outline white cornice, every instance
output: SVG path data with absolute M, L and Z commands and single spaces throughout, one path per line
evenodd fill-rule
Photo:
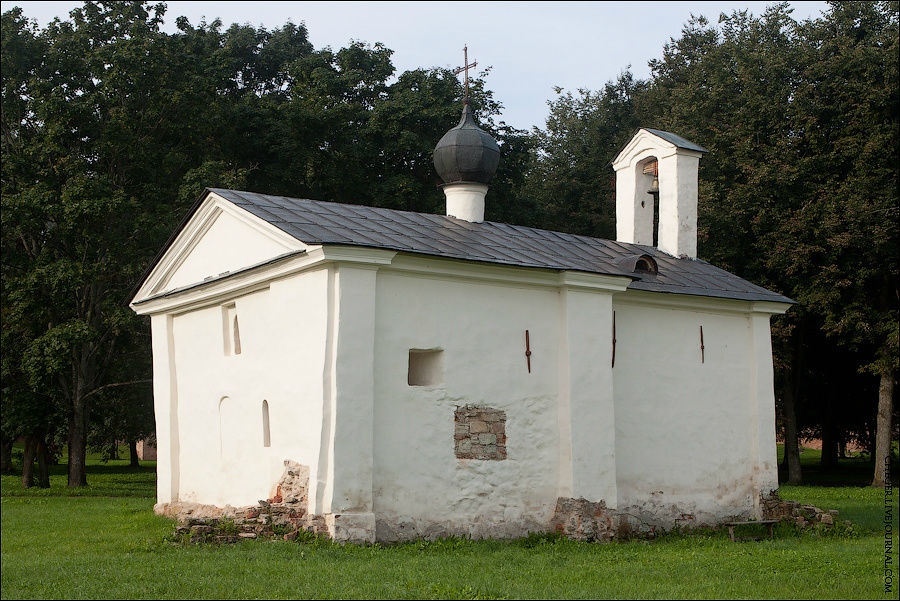
M 787 303 L 751 301 L 694 295 L 654 292 L 638 290 L 628 290 L 625 294 L 617 295 L 614 302 L 621 305 L 644 305 L 675 309 L 681 309 L 717 313 L 754 313 L 783 314 L 792 306 Z
M 345 246 L 328 244 L 318 247 L 317 252 L 321 252 L 321 260 L 328 262 L 335 262 L 365 264 L 374 266 L 389 265 L 397 254 L 397 251 L 376 248 L 356 246 Z
M 598 274 L 573 271 L 564 271 L 559 274 L 559 286 L 567 288 L 576 288 L 612 292 L 625 292 L 628 285 L 633 281 L 630 277 Z
M 754 301 L 752 311 L 759 313 L 778 314 L 783 314 L 793 306 L 793 305 L 787 303 L 783 303 L 763 301 Z
M 632 278 L 571 271 L 561 271 L 543 268 L 480 263 L 456 259 L 425 257 L 400 253 L 392 262 L 387 271 L 414 275 L 427 278 L 460 279 L 518 286 L 558 288 L 563 286 L 616 292 L 625 290 Z

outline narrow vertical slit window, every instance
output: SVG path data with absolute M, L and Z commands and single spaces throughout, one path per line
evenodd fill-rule
M 267 400 L 263 400 L 262 405 L 262 416 L 263 438 L 263 447 L 271 447 L 270 434 L 269 406 Z
M 239 323 L 235 303 L 222 306 L 223 332 L 223 343 L 224 353 L 226 356 L 242 354 Z
M 241 354 L 241 350 L 240 331 L 239 327 L 238 318 L 236 313 L 233 318 L 233 346 L 234 354 L 237 355 Z

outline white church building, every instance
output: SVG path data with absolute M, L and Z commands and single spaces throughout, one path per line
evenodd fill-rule
M 303 465 L 305 513 L 323 518 L 331 535 L 339 540 L 388 541 L 449 535 L 509 537 L 556 529 L 577 536 L 580 531 L 718 523 L 731 518 L 761 516 L 761 500 L 777 487 L 770 316 L 785 312 L 793 301 L 697 259 L 698 166 L 705 149 L 669 132 L 642 128 L 615 159 L 617 238 L 613 241 L 482 220 L 499 154 L 497 143 L 477 127 L 466 104 L 460 124 L 449 131 L 435 149 L 435 166 L 445 182 L 446 216 L 209 188 L 161 252 L 131 303 L 137 313 L 151 316 L 158 464 L 158 512 L 189 504 L 242 507 L 273 496 L 287 462 Z

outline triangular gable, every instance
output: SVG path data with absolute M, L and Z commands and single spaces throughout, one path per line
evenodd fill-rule
M 637 157 L 642 160 L 648 154 L 653 153 L 660 154 L 661 149 L 665 156 L 678 152 L 682 154 L 689 154 L 696 153 L 695 156 L 700 156 L 708 151 L 704 148 L 675 134 L 668 132 L 647 128 L 639 128 L 631 139 L 620 151 L 610 163 L 615 169 L 619 169 L 623 164 L 632 161 Z
M 676 152 L 678 148 L 675 144 L 659 136 L 649 132 L 648 130 L 641 127 L 632 138 L 618 154 L 612 163 L 614 169 L 619 169 L 622 162 L 630 162 L 634 157 L 638 156 L 642 157 L 649 152 L 659 154 L 661 150 L 667 155 Z
M 170 242 L 137 291 L 132 303 L 167 292 L 199 283 L 232 272 L 265 262 L 290 252 L 305 250 L 307 246 L 283 231 L 237 206 L 213 192 L 207 191 L 206 195 L 175 237 Z

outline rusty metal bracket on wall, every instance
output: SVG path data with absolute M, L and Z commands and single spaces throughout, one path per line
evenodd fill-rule
M 528 373 L 531 373 L 531 355 L 532 353 L 530 349 L 530 339 L 529 330 L 526 329 L 525 334 L 526 349 L 525 354 L 527 365 Z
M 616 342 L 616 314 L 613 310 L 612 331 L 612 355 L 611 368 L 614 368 L 615 364 Z
M 705 349 L 704 340 L 703 327 L 701 324 L 700 329 L 700 341 L 701 359 L 701 363 L 705 363 Z

